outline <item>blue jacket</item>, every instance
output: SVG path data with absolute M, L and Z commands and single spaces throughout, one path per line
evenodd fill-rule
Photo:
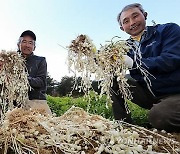
M 160 96 L 170 94 L 175 94 L 180 93 L 180 29 L 179 25 L 172 23 L 168 23 L 166 24 L 159 25 L 153 26 L 148 26 L 143 40 L 140 41 L 140 50 L 142 57 L 141 61 L 145 63 L 141 65 L 149 72 L 156 78 L 149 76 L 152 85 L 151 89 L 156 96 Z M 135 79 L 143 86 L 147 86 L 143 78 L 143 77 L 138 69 L 133 69 L 135 70 L 130 70 L 130 72 L 131 76 Z M 134 54 L 132 50 L 129 55 L 133 58 Z M 135 68 L 135 64 L 133 67 Z

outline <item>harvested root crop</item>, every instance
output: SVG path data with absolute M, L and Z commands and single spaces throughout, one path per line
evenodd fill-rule
M 82 76 L 81 86 L 77 88 L 83 89 L 85 96 L 89 94 L 89 91 L 93 89 L 92 86 L 92 81 L 91 79 L 92 75 L 95 76 L 95 80 L 99 81 L 99 88 L 101 88 L 101 92 L 100 97 L 104 94 L 108 95 L 107 96 L 107 100 L 110 100 L 111 92 L 113 92 L 112 88 L 114 80 L 116 79 L 119 86 L 119 92 L 124 100 L 131 100 L 132 96 L 130 90 L 129 91 L 130 86 L 127 82 L 126 73 L 129 69 L 125 61 L 124 55 L 127 55 L 130 49 L 133 49 L 134 53 L 134 57 L 133 60 L 136 65 L 136 69 L 138 69 L 144 77 L 144 79 L 150 91 L 151 91 L 151 82 L 149 77 L 153 77 L 146 69 L 146 68 L 142 66 L 143 62 L 141 60 L 142 57 L 139 50 L 140 50 L 135 44 L 131 44 L 127 41 L 120 40 L 118 37 L 115 37 L 104 45 L 100 47 L 100 49 L 96 52 L 94 52 L 95 47 L 91 40 L 87 35 L 79 35 L 76 39 L 72 41 L 68 48 L 69 53 L 68 58 L 68 62 L 69 70 L 75 73 L 75 76 L 78 75 Z M 125 103 L 127 113 L 129 113 L 128 105 Z
M 93 49 L 95 48 L 92 42 L 87 35 L 80 35 L 74 40 L 73 40 L 68 48 L 69 52 L 68 59 L 69 70 L 75 73 L 76 76 L 79 72 L 82 79 L 81 86 L 78 88 L 80 88 L 88 95 L 89 91 L 92 90 L 92 83 L 91 79 L 92 73 L 95 77 L 95 80 L 100 81 L 99 84 L 99 88 L 101 88 L 101 92 L 100 97 L 104 94 L 108 95 L 107 96 L 107 99 L 110 100 L 110 92 L 111 88 L 113 85 L 113 80 L 116 75 L 120 91 L 122 93 L 122 97 L 126 100 L 132 98 L 131 94 L 129 90 L 129 86 L 125 77 L 126 71 L 128 70 L 128 66 L 125 63 L 123 55 L 127 55 L 128 52 L 130 48 L 127 43 L 126 41 L 114 41 L 114 39 L 103 46 L 96 52 L 95 53 Z
M 7 115 L 2 127 L 0 129 L 0 148 L 3 153 L 6 154 L 10 149 L 15 152 L 21 154 L 27 153 L 32 154 L 56 153 L 77 154 L 85 154 L 116 153 L 162 153 L 178 153 L 179 147 L 180 146 L 179 142 L 175 141 L 172 136 L 168 138 L 140 127 L 108 120 L 98 115 L 89 114 L 80 108 L 73 107 L 63 115 L 59 117 L 55 117 L 43 114 L 43 111 L 34 110 L 28 111 L 21 109 L 15 109 L 7 113 Z
M 115 41 L 115 43 L 112 39 L 112 41 L 108 43 L 101 47 L 97 55 L 97 62 L 99 67 L 101 67 L 101 71 L 96 72 L 96 79 L 98 80 L 102 80 L 100 84 L 101 90 L 101 94 L 105 93 L 109 98 L 110 96 L 110 90 L 113 85 L 113 81 L 114 77 L 116 77 L 119 87 L 120 93 L 121 91 L 122 96 L 125 100 L 128 99 L 130 100 L 132 97 L 130 92 L 128 88 L 129 88 L 129 86 L 127 82 L 127 79 L 125 78 L 126 72 L 128 69 L 127 65 L 125 64 L 124 57 L 122 56 L 127 55 L 127 54 L 130 48 L 127 44 L 126 41 Z
M 1 94 L 0 101 L 0 110 L 1 120 L 5 119 L 4 118 L 4 115 L 7 111 L 12 109 L 16 107 L 14 106 L 23 106 L 25 102 L 28 98 L 28 90 L 29 86 L 27 76 L 27 74 L 25 70 L 25 65 L 24 60 L 21 56 L 21 55 L 16 52 L 11 51 L 5 52 L 7 51 L 2 51 L 0 54 L 0 61 L 1 65 L 0 74 L 0 96 Z
M 91 85 L 92 83 L 90 79 L 93 72 L 94 73 L 98 67 L 97 63 L 94 62 L 95 58 L 96 48 L 94 44 L 92 42 L 90 38 L 86 35 L 80 35 L 74 40 L 72 40 L 71 44 L 67 47 L 68 49 L 68 65 L 69 71 L 74 73 L 76 77 L 78 75 L 80 75 L 82 77 L 82 81 L 80 86 L 78 87 L 75 86 L 75 88 L 78 88 L 83 91 L 85 94 L 89 94 L 89 90 L 93 87 Z

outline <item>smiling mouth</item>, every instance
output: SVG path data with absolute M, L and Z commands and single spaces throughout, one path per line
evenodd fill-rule
M 30 51 L 30 49 L 26 48 L 25 47 L 24 51 Z
M 132 27 L 131 26 L 130 30 L 134 30 L 138 29 L 139 26 L 136 25 Z

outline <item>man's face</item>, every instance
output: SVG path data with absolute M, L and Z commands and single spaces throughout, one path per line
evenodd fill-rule
M 120 19 L 122 27 L 120 28 L 124 31 L 132 36 L 136 36 L 140 34 L 145 28 L 146 24 L 145 17 L 147 15 L 146 13 L 144 14 L 138 9 L 140 8 L 131 8 L 126 11 L 122 12 Z
M 35 47 L 35 41 L 31 38 L 33 37 L 27 36 L 26 36 L 22 37 L 22 39 L 20 41 L 19 48 L 23 55 L 26 57 L 32 53 L 34 51 Z

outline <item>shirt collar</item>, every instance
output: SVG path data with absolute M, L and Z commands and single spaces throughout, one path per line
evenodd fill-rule
M 130 38 L 131 40 L 140 42 L 143 38 L 144 39 L 145 36 L 147 32 L 147 27 L 137 36 L 133 37 L 131 36 Z

